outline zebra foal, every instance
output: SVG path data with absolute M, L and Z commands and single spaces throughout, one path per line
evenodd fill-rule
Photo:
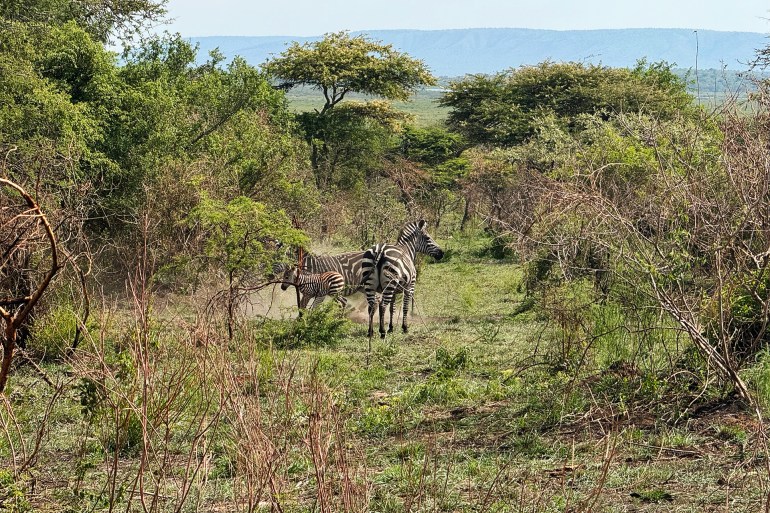
M 315 308 L 323 302 L 327 296 L 333 296 L 344 310 L 347 301 L 343 296 L 345 285 L 344 277 L 340 273 L 332 271 L 320 273 L 310 273 L 298 271 L 297 267 L 292 266 L 286 268 L 283 275 L 281 287 L 282 290 L 287 290 L 290 285 L 295 285 L 298 289 L 301 295 L 299 309 L 305 309 L 310 299 L 314 299 L 310 309 Z

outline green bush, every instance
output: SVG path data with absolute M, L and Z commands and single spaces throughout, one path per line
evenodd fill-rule
M 24 490 L 17 482 L 14 477 L 12 472 L 7 470 L 0 470 L 0 511 L 11 513 L 19 513 L 33 511 Z
M 28 351 L 46 361 L 55 361 L 63 357 L 74 341 L 79 321 L 77 314 L 70 304 L 62 303 L 55 305 L 37 319 L 32 328 L 30 339 L 27 346 Z
M 436 350 L 436 360 L 437 366 L 436 373 L 439 375 L 453 375 L 459 370 L 466 368 L 470 360 L 470 357 L 467 348 L 461 348 L 453 354 L 448 349 L 441 347 Z
M 335 301 L 328 301 L 314 309 L 305 310 L 302 315 L 293 321 L 277 321 L 264 323 L 261 329 L 264 335 L 278 347 L 288 349 L 311 346 L 324 347 L 334 347 L 350 333 L 351 322 L 341 314 L 339 306 Z

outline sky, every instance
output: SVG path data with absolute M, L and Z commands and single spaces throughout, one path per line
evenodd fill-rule
M 280 2 L 273 0 L 169 0 L 167 7 L 173 24 L 159 29 L 179 33 L 185 37 L 224 35 L 263 36 L 315 36 L 342 30 L 360 31 L 390 29 L 523 28 L 566 30 L 626 28 L 686 28 L 704 30 L 739 31 L 770 33 L 770 2 L 766 0 L 455 0 L 391 0 L 369 1 L 315 0 L 291 0 Z

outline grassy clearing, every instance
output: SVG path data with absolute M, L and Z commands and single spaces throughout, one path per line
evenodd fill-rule
M 716 402 L 684 417 L 668 414 L 665 386 L 631 365 L 615 339 L 597 341 L 590 361 L 576 372 L 562 361 L 567 325 L 548 322 L 546 312 L 523 294 L 523 269 L 512 260 L 491 258 L 488 240 L 481 236 L 441 241 L 447 251 L 446 262 L 421 264 L 411 331 L 375 340 L 369 356 L 364 325 L 340 321 L 332 304 L 299 322 L 253 320 L 229 343 L 213 318 L 195 322 L 170 314 L 153 316 L 147 324 L 128 322 L 147 311 L 140 304 L 118 316 L 104 314 L 79 352 L 63 362 L 42 364 L 57 387 L 46 385 L 29 365 L 17 368 L 0 414 L 0 511 L 258 511 L 494 511 L 498 512 L 631 511 L 760 511 L 768 489 L 767 458 L 757 443 L 755 421 L 731 404 Z M 617 314 L 598 316 L 606 324 Z

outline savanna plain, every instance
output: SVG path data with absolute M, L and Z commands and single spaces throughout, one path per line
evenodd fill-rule
M 270 296 L 274 318 L 250 318 L 232 341 L 217 335 L 222 330 L 200 321 L 191 302 L 137 298 L 133 310 L 106 304 L 97 329 L 91 330 L 78 354 L 40 368 L 20 364 L 4 402 L 2 448 L 7 462 L 34 467 L 21 482 L 13 481 L 10 467 L 1 474 L 3 507 L 12 511 L 94 511 L 115 503 L 119 510 L 149 506 L 204 511 L 268 510 L 291 511 L 760 511 L 768 489 L 766 452 L 757 441 L 757 420 L 734 403 L 716 398 L 689 406 L 703 391 L 689 392 L 665 375 L 651 375 L 647 359 L 681 357 L 685 343 L 673 337 L 666 352 L 658 355 L 629 347 L 616 311 L 584 301 L 580 291 L 563 289 L 538 303 L 524 293 L 522 267 L 511 254 L 480 230 L 438 239 L 448 253 L 443 262 L 422 262 L 410 332 L 376 340 L 368 353 L 362 299 L 353 300 L 347 311 L 360 322 L 341 319 L 332 301 L 297 320 L 287 305 L 294 299 L 292 291 Z M 68 342 L 71 334 L 52 325 L 44 335 L 51 344 Z M 553 312 L 562 310 L 578 317 L 553 323 Z M 570 364 L 572 352 L 582 353 L 580 365 Z

